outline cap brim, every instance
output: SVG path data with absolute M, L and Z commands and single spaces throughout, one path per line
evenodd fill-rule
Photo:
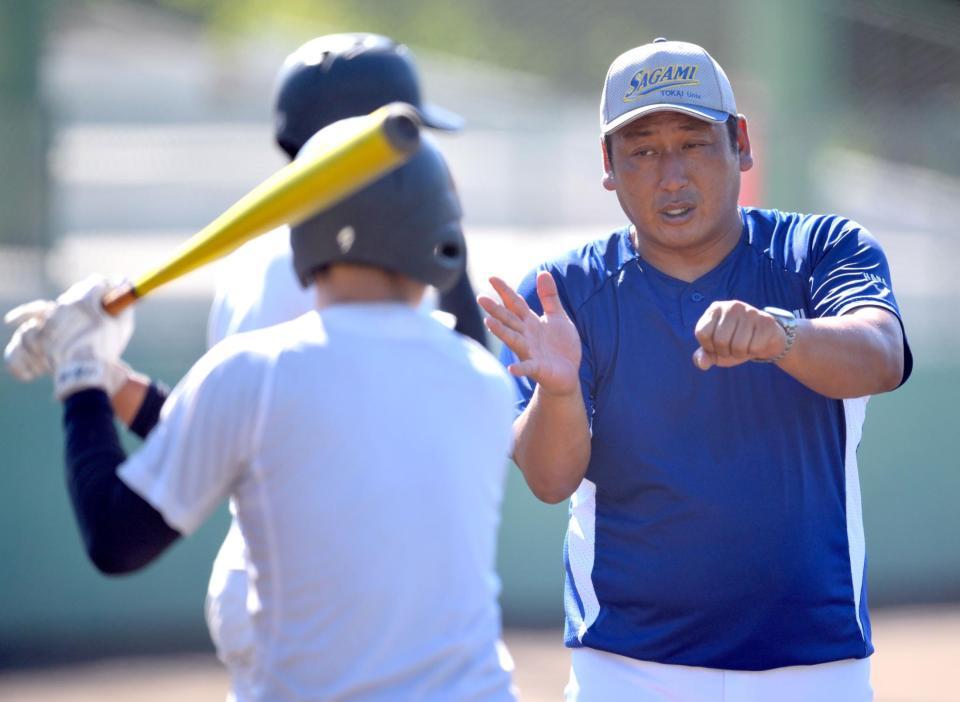
M 699 119 L 715 123 L 724 123 L 732 115 L 726 112 L 702 107 L 671 103 L 663 103 L 643 106 L 623 114 L 603 126 L 602 133 L 606 135 L 641 117 L 658 112 L 668 111 L 686 114 Z
M 419 111 L 424 125 L 436 129 L 447 131 L 461 131 L 464 126 L 464 121 L 462 117 L 453 112 L 431 104 L 425 104 L 420 107 Z

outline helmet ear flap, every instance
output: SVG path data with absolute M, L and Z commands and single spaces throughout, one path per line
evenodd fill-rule
M 426 258 L 429 265 L 428 275 L 432 278 L 429 283 L 444 293 L 454 286 L 463 274 L 466 268 L 466 249 L 462 231 L 457 220 L 454 226 L 448 228 L 447 234 L 434 244 L 430 256 Z
M 462 255 L 461 247 L 456 242 L 443 242 L 445 243 L 438 244 L 435 250 L 437 256 L 443 260 L 450 260 L 459 259 Z

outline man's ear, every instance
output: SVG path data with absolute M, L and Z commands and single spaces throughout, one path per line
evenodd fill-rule
M 603 187 L 609 191 L 615 191 L 616 187 L 615 177 L 613 169 L 612 162 L 607 150 L 607 143 L 605 137 L 601 136 L 600 142 L 602 155 L 604 174 L 601 182 Z
M 750 142 L 746 117 L 741 114 L 738 117 L 738 152 L 740 163 L 740 171 L 744 172 L 751 169 L 753 165 L 753 159 Z

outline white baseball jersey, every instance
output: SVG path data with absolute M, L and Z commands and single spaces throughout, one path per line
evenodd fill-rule
M 315 305 L 315 290 L 302 288 L 294 273 L 289 227 L 280 227 L 243 245 L 221 263 L 207 325 L 207 347 L 212 348 L 232 334 L 264 328 L 292 320 L 312 310 Z M 244 691 L 249 685 L 254 649 L 253 627 L 247 608 L 247 561 L 246 546 L 236 520 L 236 508 L 231 501 L 230 511 L 233 516 L 229 530 L 213 562 L 204 610 L 208 629 L 219 658 L 229 671 L 233 697 L 242 700 L 250 695 Z
M 215 293 L 208 320 L 207 343 L 209 349 L 232 334 L 264 328 L 294 319 L 315 308 L 315 291 L 301 286 L 294 273 L 288 227 L 281 227 L 244 245 L 225 259 L 220 266 Z M 247 609 L 247 557 L 243 537 L 234 518 L 212 566 L 205 604 L 205 617 L 218 657 L 229 670 L 234 698 L 241 699 L 248 697 L 243 691 L 250 679 L 254 642 L 252 627 Z M 431 295 L 425 297 L 424 309 L 430 308 Z M 231 513 L 235 516 L 235 508 L 231 502 Z M 455 322 L 447 320 L 451 329 Z
M 288 227 L 283 226 L 249 242 L 225 259 L 220 265 L 214 298 L 208 318 L 207 343 L 209 349 L 230 335 L 263 328 L 292 320 L 315 308 L 315 291 L 301 286 L 294 273 Z M 253 629 L 247 609 L 247 561 L 246 548 L 235 517 L 235 507 L 231 501 L 231 525 L 212 566 L 205 604 L 205 619 L 218 656 L 230 673 L 233 698 L 242 700 L 250 696 L 244 690 L 249 686 L 254 649 Z
M 254 648 L 246 694 L 257 700 L 329 699 L 511 700 L 509 674 L 499 652 L 500 620 L 495 559 L 496 534 L 511 436 L 513 390 L 500 364 L 479 345 L 456 334 L 417 310 L 398 303 L 337 305 L 272 328 L 231 337 L 207 353 L 169 396 L 160 421 L 142 448 L 121 466 L 118 475 L 184 535 L 193 532 L 229 494 L 247 552 L 248 608 L 253 626 Z

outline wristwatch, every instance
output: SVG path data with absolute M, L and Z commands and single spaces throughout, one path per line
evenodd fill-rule
M 773 363 L 778 361 L 785 357 L 792 347 L 796 338 L 797 317 L 790 311 L 775 307 L 764 307 L 763 311 L 771 315 L 782 328 L 786 336 L 786 341 L 784 349 L 775 357 L 767 359 L 759 359 L 759 362 L 769 363 Z

